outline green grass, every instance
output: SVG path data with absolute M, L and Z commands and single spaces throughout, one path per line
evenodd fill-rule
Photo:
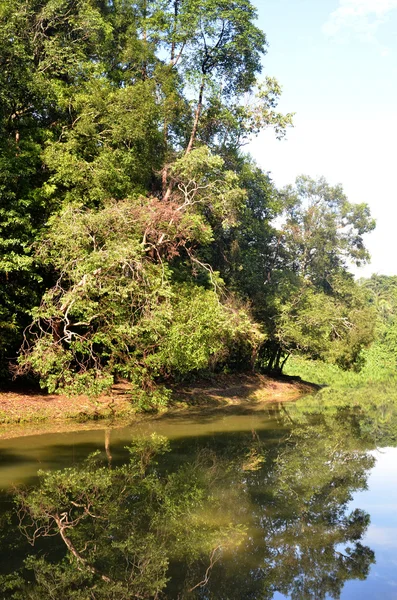
M 344 371 L 335 366 L 318 361 L 310 361 L 295 357 L 290 360 L 285 374 L 299 376 L 304 380 L 324 386 L 320 391 L 315 394 L 304 397 L 290 408 L 291 415 L 296 422 L 305 422 L 311 418 L 340 418 L 342 423 L 345 419 L 354 418 L 357 428 L 361 431 L 360 435 L 372 440 L 374 447 L 378 445 L 397 445 L 397 371 L 392 368 L 393 364 L 392 357 L 382 355 L 376 347 L 367 351 L 367 361 L 360 372 Z
M 363 353 L 363 365 L 360 371 L 344 371 L 335 365 L 322 362 L 323 361 L 312 361 L 297 357 L 291 357 L 286 365 L 285 372 L 287 375 L 300 376 L 303 380 L 323 386 L 330 386 L 335 389 L 351 389 L 375 384 L 382 388 L 381 384 L 397 386 L 397 366 L 394 355 L 384 351 L 382 347 L 375 344 Z

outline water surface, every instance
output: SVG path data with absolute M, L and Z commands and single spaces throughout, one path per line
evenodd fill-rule
M 386 447 L 382 448 L 378 427 L 375 436 L 364 411 L 341 408 L 332 414 L 305 412 L 302 400 L 296 404 L 267 405 L 264 410 L 247 412 L 238 407 L 233 410 L 177 414 L 122 428 L 39 435 L 0 441 L 0 486 L 3 491 L 3 509 L 9 509 L 9 494 L 14 485 L 37 485 L 37 471 L 62 469 L 82 465 L 87 456 L 99 449 L 105 468 L 116 469 L 126 461 L 129 454 L 125 447 L 134 439 L 159 434 L 169 440 L 171 451 L 159 457 L 158 466 L 152 475 L 162 480 L 184 469 L 187 481 L 195 481 L 200 501 L 186 499 L 186 513 L 193 524 L 189 532 L 189 544 L 175 536 L 172 548 L 164 547 L 168 562 L 167 583 L 158 598 L 262 599 L 381 598 L 385 600 L 397 598 L 397 467 L 397 449 L 390 446 L 390 436 L 385 439 Z M 21 566 L 27 546 L 14 525 L 3 525 L 2 574 L 9 573 Z M 54 537 L 54 546 L 45 545 L 46 559 L 56 561 L 66 553 L 61 542 Z M 87 589 L 81 598 L 96 598 L 95 593 Z M 2 598 L 12 598 L 12 592 L 3 592 Z M 203 480 L 200 469 L 211 476 Z M 40 543 L 36 552 L 44 553 Z

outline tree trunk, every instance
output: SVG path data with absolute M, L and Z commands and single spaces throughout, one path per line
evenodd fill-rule
M 282 351 L 281 352 L 281 348 L 278 348 L 276 353 L 276 357 L 274 367 L 274 372 L 277 373 L 281 373 L 280 363 Z
M 147 45 L 147 1 L 145 0 L 143 7 L 143 20 L 144 18 L 143 34 L 144 48 L 145 56 L 142 67 L 142 76 L 143 80 L 147 80 L 147 63 L 146 59 Z
M 188 155 L 191 151 L 193 147 L 194 143 L 196 139 L 198 127 L 199 122 L 203 106 L 203 99 L 205 84 L 204 77 L 201 83 L 198 102 L 195 114 L 193 126 L 190 139 L 186 150 L 184 155 Z
M 287 354 L 283 361 L 281 365 L 281 373 L 283 369 L 285 365 L 285 364 L 290 356 L 290 355 L 288 352 Z
M 174 0 L 174 20 L 173 33 L 173 37 L 171 47 L 171 63 L 173 66 L 175 59 L 176 49 L 175 36 L 177 28 L 178 11 L 179 7 L 179 0 Z
M 203 105 L 203 99 L 205 86 L 204 77 L 200 87 L 198 102 L 195 113 L 193 126 L 189 142 L 187 147 L 185 151 L 185 157 L 190 153 L 192 149 L 197 135 L 198 125 L 199 123 Z M 168 186 L 163 197 L 163 201 L 168 201 L 171 195 L 173 186 L 172 180 L 168 185 Z M 167 174 L 163 168 L 163 175 L 162 173 L 163 181 L 163 185 Z

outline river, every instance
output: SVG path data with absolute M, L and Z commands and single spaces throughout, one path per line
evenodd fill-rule
M 262 410 L 229 409 L 179 413 L 115 429 L 110 428 L 54 433 L 0 440 L 0 486 L 2 493 L 1 599 L 26 598 L 88 599 L 161 598 L 173 599 L 194 598 L 221 600 L 280 599 L 397 599 L 397 450 L 390 422 L 385 424 L 385 435 L 364 410 L 343 408 L 328 412 L 305 411 L 304 398 L 296 403 L 267 404 Z M 30 546 L 17 526 L 15 507 L 10 503 L 16 485 L 36 489 L 36 496 L 23 495 L 25 523 L 40 510 L 49 512 L 62 509 L 72 525 L 67 531 L 80 559 L 71 556 L 52 520 L 47 533 Z M 38 478 L 38 470 L 56 473 L 55 479 Z M 158 446 L 152 458 L 145 441 Z M 33 555 L 27 569 L 22 566 L 27 554 Z M 89 508 L 81 508 L 91 492 Z M 118 568 L 124 559 L 129 570 Z M 98 450 L 98 454 L 87 463 L 87 457 Z M 63 485 L 62 497 L 55 488 Z M 38 498 L 46 499 L 37 509 Z

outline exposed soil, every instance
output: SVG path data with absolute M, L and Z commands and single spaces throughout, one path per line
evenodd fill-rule
M 205 404 L 239 404 L 248 402 L 255 403 L 289 401 L 296 399 L 305 394 L 312 393 L 318 389 L 316 385 L 303 381 L 298 378 L 286 377 L 274 378 L 264 375 L 248 373 L 250 374 L 224 375 L 219 375 L 211 381 L 206 380 L 184 386 L 180 385 L 174 390 L 173 397 L 190 405 Z
M 71 429 L 76 426 L 76 422 L 87 423 L 91 429 L 96 421 L 102 422 L 104 418 L 116 422 L 140 418 L 136 413 L 129 392 L 130 386 L 126 383 L 119 383 L 114 386 L 111 394 L 94 399 L 83 396 L 70 397 L 27 390 L 14 390 L 0 392 L 0 438 L 12 437 L 36 430 L 49 430 L 54 431 Z M 202 381 L 192 384 L 175 386 L 169 411 L 184 410 L 189 407 L 248 405 L 253 408 L 260 408 L 262 403 L 287 401 L 294 400 L 317 389 L 314 385 L 288 377 L 276 379 L 256 374 L 240 374 L 236 375 L 221 375 L 211 380 Z

